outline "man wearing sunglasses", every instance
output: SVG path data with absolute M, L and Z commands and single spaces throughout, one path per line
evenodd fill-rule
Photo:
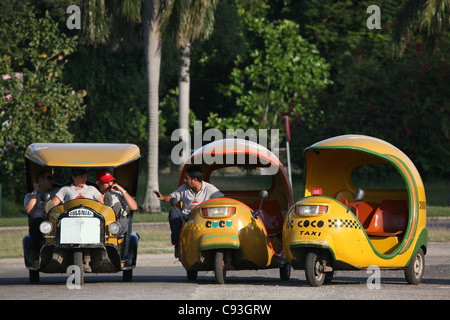
M 58 190 L 52 190 L 54 179 L 51 171 L 47 170 L 42 170 L 37 173 L 33 192 L 25 194 L 24 205 L 25 210 L 28 215 L 28 219 L 30 239 L 30 247 L 31 259 L 34 263 L 39 257 L 40 242 L 43 238 L 39 228 L 41 222 L 44 221 L 45 216 L 45 212 L 43 204 L 39 196 L 44 193 L 49 193 L 52 197 L 56 192 Z

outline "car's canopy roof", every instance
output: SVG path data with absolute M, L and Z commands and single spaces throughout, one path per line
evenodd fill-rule
M 425 195 L 423 182 L 418 171 L 413 163 L 401 150 L 389 143 L 380 139 L 368 136 L 352 134 L 354 135 L 344 135 L 331 138 L 318 142 L 305 149 L 304 153 L 306 162 L 305 192 L 304 196 L 311 196 L 313 188 L 321 188 L 324 195 L 335 198 L 340 191 L 347 190 L 353 193 L 357 187 L 353 184 L 351 176 L 353 169 L 359 166 L 374 164 L 388 164 L 393 166 L 402 177 L 405 183 L 405 191 L 396 193 L 391 190 L 386 190 L 382 193 L 378 190 L 379 196 L 386 198 L 387 194 L 396 199 L 414 198 L 414 205 L 418 205 L 419 200 L 425 202 Z M 371 201 L 380 202 L 373 198 L 371 200 L 369 192 L 366 192 L 366 201 Z M 375 193 L 371 192 L 372 196 L 375 197 Z
M 52 167 L 118 167 L 124 165 L 140 158 L 140 150 L 136 145 L 132 144 L 93 143 L 35 143 L 28 146 L 25 153 L 25 157 L 38 165 Z
M 282 164 L 277 156 L 264 146 L 253 141 L 249 140 L 235 138 L 233 139 L 226 139 L 214 141 L 209 143 L 195 151 L 182 168 L 178 185 L 183 185 L 185 174 L 187 168 L 192 165 L 196 165 L 201 167 L 203 172 L 203 178 L 208 182 L 212 172 L 223 167 L 246 167 L 250 168 L 259 167 L 265 168 L 265 174 L 273 177 L 275 182 L 273 183 L 272 188 L 276 185 L 276 190 L 281 196 L 282 194 L 289 205 L 292 199 L 292 188 L 290 184 L 288 176 Z M 275 189 L 267 191 L 275 193 Z M 250 194 L 253 192 L 249 191 L 245 194 Z M 239 191 L 242 195 L 246 192 Z M 257 191 L 254 195 L 258 196 Z
M 240 139 L 226 139 L 214 141 L 209 143 L 195 151 L 187 162 L 187 165 L 205 163 L 205 155 L 214 157 L 211 160 L 216 160 L 223 156 L 224 157 L 228 155 L 250 155 L 254 157 L 259 158 L 261 163 L 270 164 L 282 167 L 282 164 L 276 155 L 264 146 L 250 140 Z M 225 163 L 227 158 L 223 158 L 222 158 Z

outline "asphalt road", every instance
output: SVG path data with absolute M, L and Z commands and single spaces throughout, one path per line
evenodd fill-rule
M 369 289 L 367 285 L 369 274 L 364 271 L 338 271 L 335 275 L 332 283 L 316 288 L 308 287 L 303 271 L 293 270 L 289 282 L 280 282 L 278 269 L 251 271 L 228 271 L 225 285 L 215 285 L 213 272 L 200 272 L 197 282 L 189 282 L 186 277 L 186 272 L 179 262 L 170 254 L 148 254 L 138 256 L 138 263 L 133 275 L 133 283 L 122 283 L 122 274 L 86 274 L 85 283 L 80 289 L 69 289 L 66 284 L 69 274 L 41 274 L 41 282 L 37 284 L 29 284 L 28 271 L 23 264 L 23 259 L 0 259 L 0 299 L 27 300 L 49 300 L 56 299 L 79 300 L 101 300 L 105 299 L 154 300 L 220 301 L 229 299 L 236 300 L 318 300 L 323 299 L 332 300 L 336 299 L 389 300 L 397 299 L 444 300 L 450 299 L 450 243 L 429 243 L 428 253 L 425 257 L 426 264 L 424 280 L 419 286 L 407 285 L 402 271 L 381 271 L 381 280 L 379 288 Z

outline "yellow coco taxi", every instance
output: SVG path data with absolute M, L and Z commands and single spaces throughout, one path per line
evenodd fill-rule
M 132 271 L 136 265 L 138 235 L 132 231 L 133 212 L 130 212 L 129 207 L 112 206 L 112 201 L 105 195 L 105 205 L 92 199 L 84 198 L 73 199 L 62 204 L 54 206 L 52 201 L 47 199 L 37 199 L 43 202 L 45 209 L 45 218 L 40 227 L 44 240 L 41 244 L 37 265 L 31 261 L 30 252 L 30 235 L 24 236 L 23 245 L 25 264 L 29 272 L 31 282 L 39 282 L 39 273 L 66 273 L 69 266 L 77 265 L 79 272 L 79 284 L 84 283 L 84 272 L 101 273 L 110 273 L 123 271 L 123 281 L 132 281 Z M 25 152 L 28 190 L 32 190 L 36 175 L 40 170 L 47 169 L 54 171 L 55 180 L 60 180 L 60 183 L 54 183 L 55 191 L 65 185 L 69 185 L 70 168 L 80 168 L 91 169 L 93 178 L 99 168 L 108 168 L 120 184 L 133 198 L 136 194 L 140 152 L 136 145 L 130 144 L 123 144 L 75 143 L 71 144 L 57 143 L 36 143 L 29 145 Z M 123 218 L 127 219 L 128 225 L 120 223 Z M 86 184 L 96 186 L 94 182 L 88 180 Z
M 331 281 L 334 270 L 359 270 L 374 265 L 382 269 L 404 269 L 407 282 L 411 284 L 418 284 L 422 280 L 424 269 L 424 256 L 427 250 L 426 205 L 424 186 L 420 176 L 414 165 L 406 155 L 391 144 L 376 138 L 360 135 L 344 135 L 321 141 L 305 149 L 306 173 L 304 198 L 294 204 L 287 215 L 283 229 L 283 244 L 287 259 L 294 269 L 305 270 L 307 281 L 311 286 L 320 286 L 325 281 Z
M 281 236 L 284 218 L 291 204 L 292 192 L 288 177 L 277 156 L 261 145 L 250 141 L 239 139 L 225 139 L 210 143 L 195 152 L 183 168 L 180 176 L 179 185 L 183 183 L 186 168 L 192 164 L 200 166 L 203 172 L 203 180 L 212 183 L 224 194 L 224 198 L 215 198 L 201 203 L 190 213 L 190 217 L 183 225 L 180 238 L 179 258 L 186 271 L 189 280 L 196 280 L 198 272 L 214 270 L 217 283 L 225 283 L 226 271 L 256 269 L 279 268 L 281 280 L 288 280 L 290 276 L 290 267 L 285 258 L 281 241 Z

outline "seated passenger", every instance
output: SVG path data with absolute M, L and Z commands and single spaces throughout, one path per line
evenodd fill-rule
M 54 180 L 51 170 L 46 169 L 38 172 L 36 176 L 36 183 L 34 183 L 34 191 L 26 194 L 24 200 L 24 206 L 25 210 L 28 215 L 29 232 L 31 240 L 30 243 L 31 259 L 34 263 L 39 260 L 40 241 L 44 238 L 39 230 L 40 223 L 45 220 L 45 216 L 44 205 L 41 200 L 40 195 L 44 193 L 49 193 L 53 196 L 55 194 L 57 189 L 52 189 Z
M 127 213 L 124 209 L 128 206 L 132 212 L 138 209 L 138 205 L 131 195 L 121 186 L 117 182 L 108 169 L 102 169 L 97 172 L 96 178 L 97 180 L 96 182 L 102 195 L 104 195 L 109 192 L 111 196 L 112 200 L 111 206 L 115 207 L 116 204 L 120 204 L 120 208 L 119 212 L 116 212 L 118 221 L 121 225 L 122 229 L 121 234 L 127 233 L 128 225 L 128 220 Z
M 55 196 L 52 200 L 56 207 L 61 203 L 65 203 L 71 200 L 81 198 L 86 198 L 96 200 L 103 204 L 103 196 L 94 186 L 90 186 L 86 185 L 87 179 L 87 170 L 82 168 L 73 168 L 72 171 L 72 179 L 73 183 L 68 186 L 64 186 L 57 192 Z

